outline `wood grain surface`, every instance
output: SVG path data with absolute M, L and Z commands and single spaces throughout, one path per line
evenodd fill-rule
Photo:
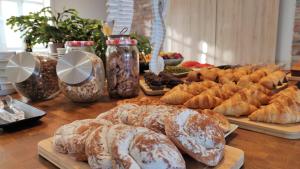
M 42 141 L 38 143 L 38 153 L 57 166 L 61 169 L 90 169 L 89 165 L 87 163 L 81 162 L 76 161 L 73 159 L 68 155 L 59 153 L 54 150 L 52 144 L 52 138 L 48 138 L 48 139 Z M 242 150 L 229 146 L 225 146 L 225 154 L 223 159 L 219 164 L 218 166 L 214 167 L 214 169 L 241 169 L 239 168 L 243 165 L 244 159 L 244 153 Z M 184 156 L 185 161 L 186 163 L 187 169 L 205 169 L 208 167 L 187 156 Z
M 0 169 L 42 169 L 46 168 L 55 169 L 56 167 L 46 160 L 38 156 L 37 149 L 38 142 L 52 136 L 55 130 L 60 126 L 64 124 L 69 123 L 75 120 L 87 118 L 95 118 L 100 113 L 108 110 L 112 108 L 116 105 L 116 100 L 111 100 L 107 97 L 105 97 L 97 103 L 89 104 L 76 104 L 71 102 L 63 96 L 61 95 L 52 100 L 32 104 L 48 113 L 44 118 L 42 118 L 40 123 L 30 126 L 25 129 L 16 131 L 2 131 L 0 135 Z M 226 139 L 228 145 L 241 149 L 245 152 L 245 162 L 243 168 L 252 169 L 298 169 L 300 165 L 300 140 L 290 140 L 267 135 L 240 129 L 238 129 Z M 144 95 L 141 92 L 140 96 Z

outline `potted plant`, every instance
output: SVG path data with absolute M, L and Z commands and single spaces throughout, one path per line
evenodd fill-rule
M 56 47 L 63 47 L 66 37 L 66 31 L 61 26 L 66 18 L 70 18 L 77 15 L 77 11 L 73 9 L 69 9 L 62 11 L 64 12 L 54 14 L 49 6 L 42 9 L 38 12 L 32 13 L 27 14 L 29 15 L 17 16 L 13 16 L 7 20 L 6 24 L 10 26 L 14 31 L 18 31 L 22 32 L 21 37 L 25 39 L 26 44 L 27 48 L 35 45 L 36 44 L 43 44 L 47 47 L 50 41 L 53 45 L 50 46 L 54 49 L 50 50 L 56 52 Z M 26 49 L 26 51 L 30 51 L 30 49 Z

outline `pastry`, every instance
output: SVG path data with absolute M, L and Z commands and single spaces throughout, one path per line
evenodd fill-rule
M 187 78 L 186 80 L 189 81 L 200 82 L 201 80 L 200 75 L 201 77 L 201 73 L 198 71 L 192 71 L 188 73 Z
M 185 102 L 193 97 L 193 95 L 184 91 L 178 90 L 176 90 L 172 92 L 164 95 L 165 96 L 161 97 L 161 101 L 165 103 L 173 105 L 177 105 L 184 104 Z
M 211 94 L 209 95 L 214 96 L 222 99 L 226 99 L 233 95 L 234 93 L 230 90 L 224 87 L 225 88 L 218 87 L 220 86 L 217 86 L 210 88 L 202 93 L 203 94 Z
M 269 89 L 272 89 L 284 82 L 286 74 L 282 71 L 277 71 L 272 73 L 267 76 L 263 77 L 259 82 L 259 84 L 260 84 Z
M 193 82 L 187 86 L 187 90 L 186 91 L 191 94 L 196 95 L 198 95 L 204 91 L 208 89 L 208 87 L 205 87 L 207 86 L 201 84 L 201 82 Z
M 291 99 L 287 97 L 285 98 L 281 98 L 284 100 L 279 101 L 279 100 L 261 108 L 251 114 L 249 117 L 250 120 L 255 121 L 271 123 L 287 124 L 300 122 L 300 112 L 299 105 Z
M 202 93 L 202 94 L 195 96 L 184 103 L 184 107 L 185 106 L 189 108 L 198 109 L 210 109 L 215 107 L 221 103 L 222 101 L 221 99 L 212 95 L 208 93 Z
M 253 84 L 251 79 L 250 76 L 251 75 L 245 75 L 241 77 L 237 83 L 238 86 L 242 87 L 246 87 L 252 84 Z
M 54 135 L 53 144 L 54 149 L 59 152 L 62 153 L 69 154 L 79 161 L 86 161 L 87 159 L 85 152 L 85 144 L 86 140 L 91 133 L 97 128 L 100 126 L 107 125 L 112 125 L 109 121 L 97 119 L 87 119 L 83 120 L 78 120 L 60 127 L 61 128 L 58 128 Z
M 287 88 L 274 95 L 271 98 L 273 99 L 269 102 L 271 103 L 277 100 L 278 98 L 279 100 L 281 96 L 285 96 L 290 98 L 294 100 L 298 103 L 300 104 L 300 90 L 297 90 L 299 89 L 295 86 L 291 86 Z
M 221 104 L 213 109 L 213 111 L 221 114 L 230 116 L 234 116 L 238 117 L 244 115 L 248 115 L 258 109 L 254 106 L 248 103 L 241 100 L 239 100 L 231 99 L 231 98 L 225 101 Z
M 240 100 L 246 102 L 255 106 L 258 107 L 262 105 L 268 104 L 269 100 L 269 97 L 263 93 L 257 90 L 251 89 L 243 89 L 232 96 L 231 99 L 236 100 Z
M 224 133 L 228 133 L 226 132 L 230 131 L 230 124 L 226 117 L 223 115 L 219 113 L 217 113 L 211 110 L 207 109 L 200 111 L 199 112 L 207 115 L 211 117 L 215 123 L 219 125 L 219 126 L 223 131 Z
M 264 71 L 259 69 L 259 70 L 254 71 L 253 73 L 248 76 L 250 76 L 250 80 L 255 83 L 259 82 L 260 79 L 267 75 L 268 74 Z
M 208 116 L 189 109 L 182 109 L 182 110 L 169 116 L 165 122 L 165 128 L 167 136 L 179 147 L 179 149 L 186 153 L 192 157 L 196 160 L 205 164 L 209 166 L 217 166 L 222 159 L 224 155 L 224 149 L 225 143 L 224 134 L 221 128 Z

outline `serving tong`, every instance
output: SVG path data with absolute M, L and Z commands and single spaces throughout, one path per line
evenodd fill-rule
M 19 120 L 23 120 L 25 118 L 25 114 L 24 112 L 20 110 L 15 107 L 14 108 L 13 102 L 13 98 L 10 96 L 6 96 L 0 99 L 0 120 L 6 122 L 14 122 Z

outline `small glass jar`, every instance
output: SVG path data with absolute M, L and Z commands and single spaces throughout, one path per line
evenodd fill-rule
M 7 66 L 6 72 L 7 78 L 8 76 L 9 81 L 13 82 L 14 87 L 15 87 L 19 94 L 33 101 L 37 101 L 50 99 L 54 97 L 59 93 L 58 78 L 56 72 L 56 68 L 57 60 L 54 58 L 49 56 L 45 56 L 24 52 L 25 53 L 20 53 L 10 59 Z
M 57 69 L 56 68 L 60 83 L 59 82 L 62 93 L 72 101 L 75 102 L 93 102 L 97 100 L 102 96 L 104 92 L 104 88 L 105 76 L 103 63 L 101 59 L 96 55 L 91 53 L 79 51 L 71 51 L 63 56 L 58 60 Z
M 93 53 L 95 53 L 94 48 L 94 42 L 92 41 L 68 41 L 65 43 L 66 53 L 67 53 L 71 51 L 83 51 Z
M 107 41 L 106 62 L 106 67 L 108 87 L 108 92 L 110 97 L 117 98 L 128 98 L 137 96 L 139 93 L 139 61 L 138 54 L 139 56 L 138 50 L 136 46 L 137 45 L 137 41 L 133 39 L 130 39 L 130 37 L 125 35 L 111 35 Z

